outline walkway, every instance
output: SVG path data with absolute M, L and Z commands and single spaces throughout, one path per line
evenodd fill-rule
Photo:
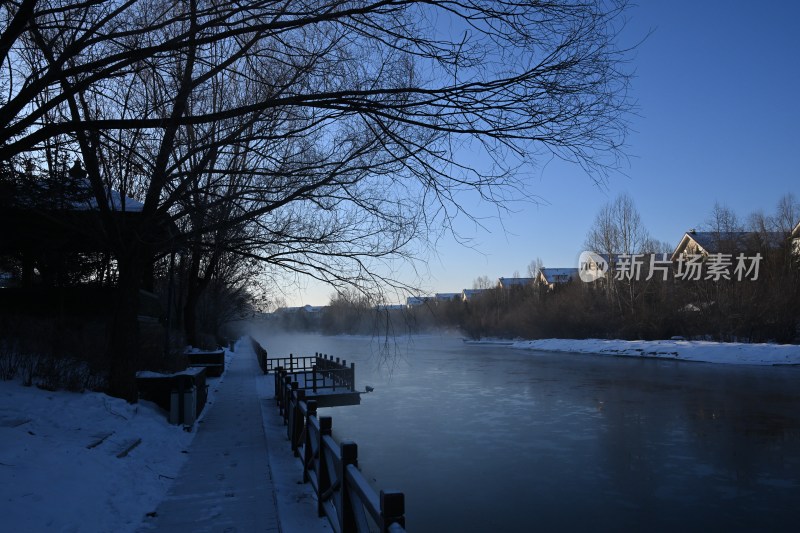
M 148 518 L 140 530 L 142 533 L 183 531 L 223 533 L 281 532 L 275 497 L 275 491 L 268 459 L 268 447 L 263 428 L 261 408 L 256 390 L 256 376 L 260 374 L 256 359 L 247 342 L 239 342 L 236 347 L 237 351 L 219 387 L 214 403 L 200 424 L 195 426 L 198 432 L 189 450 L 189 458 L 166 498 L 158 507 L 154 518 Z

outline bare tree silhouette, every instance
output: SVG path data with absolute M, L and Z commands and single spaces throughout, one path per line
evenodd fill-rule
M 133 371 L 136 367 L 136 297 L 150 258 L 177 245 L 162 229 L 166 216 L 183 229 L 179 242 L 197 256 L 197 290 L 222 250 L 337 284 L 398 283 L 380 262 L 412 256 L 431 230 L 448 227 L 456 214 L 471 215 L 459 202 L 462 192 L 474 191 L 503 210 L 509 200 L 530 197 L 517 167 L 548 153 L 581 166 L 596 181 L 618 164 L 626 132 L 627 94 L 626 51 L 616 44 L 627 8 L 625 1 L 564 2 L 360 0 L 348 2 L 164 0 L 17 0 L 4 3 L 0 17 L 0 162 L 13 166 L 32 161 L 46 172 L 65 152 L 82 158 L 104 223 L 104 233 L 119 265 L 119 300 L 112 337 L 111 392 L 134 401 Z M 142 225 L 125 228 L 106 198 L 111 186 L 144 202 Z

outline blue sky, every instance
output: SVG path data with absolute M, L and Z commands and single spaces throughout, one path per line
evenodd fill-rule
M 576 267 L 586 234 L 599 208 L 622 192 L 630 194 L 651 236 L 677 245 L 685 230 L 702 224 L 717 201 L 744 217 L 758 209 L 770 214 L 781 196 L 791 191 L 800 198 L 800 3 L 774 0 L 758 2 L 710 0 L 698 2 L 680 0 L 667 2 L 647 1 L 629 11 L 630 22 L 622 38 L 633 43 L 652 30 L 652 34 L 637 48 L 633 61 L 636 76 L 632 84 L 632 98 L 638 102 L 638 116 L 632 117 L 627 152 L 630 157 L 622 173 L 611 175 L 605 187 L 599 188 L 579 168 L 556 162 L 534 168 L 529 190 L 547 203 L 521 206 L 521 210 L 498 220 L 485 221 L 483 230 L 465 222 L 457 229 L 474 244 L 469 249 L 446 237 L 436 244 L 437 255 L 418 267 L 418 279 L 408 271 L 403 278 L 431 292 L 455 292 L 472 287 L 473 280 L 482 274 L 494 278 L 525 273 L 528 264 L 539 256 L 547 267 Z M 289 305 L 326 305 L 332 291 L 326 286 L 302 282 L 297 289 L 286 294 Z M 478 217 L 497 214 L 490 206 L 476 206 L 473 211 Z

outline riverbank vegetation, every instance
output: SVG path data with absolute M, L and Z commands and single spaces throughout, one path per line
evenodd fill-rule
M 401 309 L 374 306 L 367 298 L 342 295 L 336 297 L 311 320 L 301 315 L 283 317 L 284 325 L 291 328 L 312 328 L 327 333 L 372 334 L 376 332 L 417 333 L 441 328 L 456 329 L 473 340 L 488 337 L 536 339 L 548 338 L 653 340 L 677 337 L 728 342 L 800 342 L 800 261 L 796 241 L 789 236 L 800 215 L 800 206 L 792 194 L 780 198 L 775 214 L 754 213 L 742 224 L 735 213 L 717 203 L 708 219 L 700 228 L 720 238 L 720 245 L 740 246 L 742 242 L 725 243 L 725 236 L 746 234 L 749 250 L 724 250 L 734 258 L 737 252 L 761 256 L 760 262 L 745 277 L 734 274 L 735 258 L 727 276 L 708 276 L 705 269 L 699 279 L 686 279 L 679 272 L 686 264 L 666 259 L 669 271 L 647 278 L 646 273 L 629 279 L 612 271 L 594 282 L 583 282 L 576 277 L 565 283 L 532 283 L 507 287 L 489 287 L 484 276 L 474 284 L 485 288 L 466 300 L 440 301 L 429 299 L 422 304 Z M 608 250 L 620 250 L 627 254 L 653 254 L 668 258 L 673 250 L 668 244 L 655 241 L 648 235 L 631 200 L 622 196 L 601 209 L 587 237 L 587 247 L 609 256 Z M 707 270 L 709 259 L 705 257 L 704 264 Z

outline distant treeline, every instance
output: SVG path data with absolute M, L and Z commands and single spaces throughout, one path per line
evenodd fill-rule
M 281 317 L 284 326 L 293 329 L 314 330 L 329 334 L 349 334 L 420 333 L 442 328 L 457 329 L 470 338 L 496 337 L 505 338 L 586 338 L 667 339 L 676 336 L 694 339 L 749 342 L 800 342 L 800 268 L 788 245 L 759 251 L 763 257 L 757 279 L 684 280 L 675 278 L 674 270 L 665 282 L 659 275 L 649 280 L 619 280 L 612 276 L 587 284 L 578 279 L 549 288 L 545 285 L 488 289 L 468 301 L 434 302 L 411 308 L 386 310 L 377 309 L 366 300 L 338 298 L 317 314 L 298 313 Z

